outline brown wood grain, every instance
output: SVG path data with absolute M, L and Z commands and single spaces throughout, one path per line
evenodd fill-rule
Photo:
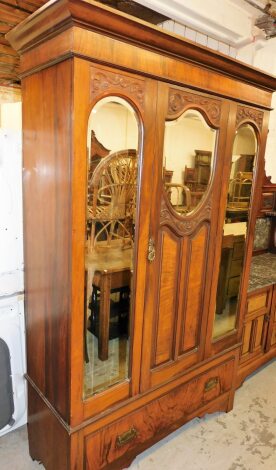
M 255 296 L 251 297 L 248 299 L 248 303 L 247 312 L 250 313 L 260 309 L 267 306 L 267 300 L 269 292 L 265 292 Z
M 70 439 L 69 435 L 40 397 L 30 384 L 28 390 L 28 401 L 29 405 L 28 426 L 29 451 L 32 459 L 42 462 L 44 466 L 48 470 L 67 470 L 71 468 L 69 463 Z M 80 470 L 80 467 L 75 467 L 76 469 Z
M 186 303 L 185 310 L 183 314 L 183 318 L 182 337 L 180 353 L 184 353 L 195 348 L 199 345 L 201 325 L 202 309 L 202 301 L 204 289 L 206 252 L 206 243 L 208 235 L 208 225 L 203 225 L 198 231 L 198 233 L 192 238 L 190 243 L 189 270 L 188 276 L 187 276 L 185 289 L 187 298 Z
M 161 243 L 159 291 L 159 299 L 157 311 L 156 344 L 154 350 L 154 358 L 152 366 L 156 366 L 172 359 L 173 349 L 173 342 L 175 335 L 175 322 L 177 290 L 176 290 L 178 275 L 179 245 L 178 241 L 165 230 L 161 235 L 162 239 Z
M 70 306 L 70 254 L 69 247 L 71 222 L 70 217 L 71 192 L 70 185 L 70 143 L 71 62 L 67 61 L 54 68 L 46 70 L 25 80 L 23 88 L 24 101 L 23 105 L 24 185 L 24 231 L 25 235 L 24 250 L 26 267 L 25 271 L 27 326 L 28 374 L 53 405 L 65 419 L 69 419 L 68 413 L 69 405 L 67 392 L 69 384 L 68 353 L 68 338 Z
M 210 370 L 204 374 L 176 389 L 169 394 L 162 397 L 150 404 L 140 411 L 135 413 L 94 435 L 86 437 L 85 443 L 86 451 L 86 469 L 93 470 L 97 469 L 112 468 L 116 464 L 116 460 L 128 453 L 143 449 L 148 441 L 153 442 L 156 434 L 165 435 L 177 426 L 186 421 L 188 417 L 197 411 L 200 413 L 200 408 L 206 406 L 209 402 L 230 391 L 233 374 L 234 361 L 229 361 L 216 368 Z M 116 443 L 117 437 L 123 434 L 130 429 L 135 429 L 137 435 L 128 443 L 119 447 Z M 215 379 L 214 387 L 207 391 L 208 383 L 211 379 Z
M 61 469 L 104 468 L 123 468 L 138 452 L 190 419 L 208 412 L 232 409 L 235 386 L 242 381 L 248 372 L 275 355 L 274 336 L 274 309 L 267 321 L 272 290 L 270 286 L 266 305 L 255 300 L 255 309 L 246 316 L 247 290 L 255 222 L 263 175 L 265 142 L 268 128 L 268 111 L 276 80 L 258 71 L 125 16 L 116 14 L 92 1 L 59 0 L 46 6 L 7 36 L 20 51 L 23 89 L 24 167 L 24 231 L 25 235 L 28 374 L 33 402 L 29 408 L 30 432 L 32 456 L 43 459 L 50 470 L 54 470 L 52 462 L 56 459 Z M 125 98 L 136 112 L 139 129 L 139 178 L 135 228 L 133 305 L 130 332 L 130 378 L 86 400 L 83 395 L 84 369 L 84 325 L 86 189 L 87 179 L 87 126 L 89 115 L 96 102 L 107 95 Z M 235 331 L 215 342 L 212 336 L 223 226 L 234 136 L 238 126 L 249 123 L 256 129 L 259 153 L 254 181 L 245 266 L 241 288 L 240 312 Z M 162 175 L 165 120 L 169 113 L 169 96 L 180 94 L 185 107 L 198 109 L 211 127 L 219 130 L 211 182 L 205 198 L 194 212 L 184 217 L 174 212 L 163 193 Z M 138 437 L 121 450 L 115 446 L 116 436 L 124 434 L 131 426 L 138 427 Z M 153 262 L 147 260 L 149 238 L 154 240 L 157 256 Z M 244 357 L 237 372 L 238 353 L 244 326 Z M 41 435 L 48 423 L 54 439 Z M 58 458 L 54 440 L 62 442 Z M 272 304 L 276 306 L 276 293 Z

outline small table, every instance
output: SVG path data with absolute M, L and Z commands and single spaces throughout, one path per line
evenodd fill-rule
M 115 245 L 104 250 L 101 248 L 86 256 L 85 264 L 87 273 L 87 305 L 92 292 L 92 287 L 95 286 L 100 290 L 99 328 L 98 349 L 98 356 L 103 361 L 108 359 L 109 328 L 110 318 L 110 294 L 112 289 L 118 289 L 125 286 L 129 286 L 131 281 L 131 277 L 133 260 L 132 259 L 133 251 L 132 247 L 123 248 L 121 245 Z

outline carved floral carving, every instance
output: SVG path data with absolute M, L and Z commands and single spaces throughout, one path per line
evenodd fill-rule
M 236 122 L 236 126 L 238 126 L 240 122 L 244 121 L 245 120 L 253 120 L 261 131 L 263 119 L 263 112 L 261 111 L 246 107 L 240 106 L 238 106 L 237 111 Z
M 210 120 L 214 125 L 218 126 L 219 124 L 221 112 L 221 102 L 217 100 L 186 92 L 172 89 L 170 89 L 169 95 L 168 114 L 169 116 L 179 114 L 184 110 L 187 105 L 195 105 L 199 106 L 204 109 Z
M 160 223 L 162 225 L 167 225 L 173 229 L 174 229 L 181 235 L 188 235 L 192 233 L 196 228 L 199 224 L 205 220 L 210 220 L 211 212 L 211 200 L 208 200 L 204 205 L 204 207 L 199 210 L 198 213 L 193 216 L 184 216 L 182 221 L 171 213 L 171 211 L 169 210 L 165 200 L 162 198 L 161 204 Z
M 121 92 L 123 91 L 128 94 L 134 96 L 139 103 L 143 106 L 144 102 L 144 92 L 143 81 L 142 81 L 119 74 L 104 70 L 99 71 L 99 69 L 92 68 L 91 96 L 94 97 L 98 94 L 107 91 L 111 88 L 115 88 Z

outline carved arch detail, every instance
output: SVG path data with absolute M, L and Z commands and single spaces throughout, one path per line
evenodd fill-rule
M 144 107 L 144 96 L 145 92 L 144 87 L 144 80 L 135 78 L 127 75 L 114 72 L 104 69 L 93 67 L 91 67 L 91 98 L 93 99 L 99 95 L 106 92 L 117 93 L 121 94 L 123 93 L 131 97 L 136 101 L 137 101 L 142 108 Z
M 262 128 L 263 118 L 264 114 L 263 111 L 258 110 L 243 106 L 238 106 L 237 108 L 236 123 L 236 127 L 238 127 L 241 122 L 247 120 L 254 121 L 259 130 L 263 129 Z
M 181 220 L 177 218 L 169 209 L 163 196 L 161 202 L 160 221 L 160 225 L 166 225 L 174 231 L 181 236 L 187 235 L 191 235 L 196 229 L 203 221 L 210 221 L 212 205 L 210 197 L 205 203 L 203 210 L 200 210 L 197 215 L 191 215 L 191 217 L 184 218 Z
M 221 101 L 211 98 L 183 91 L 170 88 L 169 92 L 168 105 L 168 119 L 175 119 L 181 115 L 185 110 L 187 108 L 194 106 L 204 111 L 214 127 L 218 127 L 219 125 L 221 114 Z

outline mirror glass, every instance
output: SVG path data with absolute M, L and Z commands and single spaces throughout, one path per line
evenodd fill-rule
M 196 110 L 190 109 L 182 114 L 179 118 L 165 121 L 164 151 L 163 156 L 163 184 L 168 200 L 175 211 L 179 214 L 184 215 L 189 213 L 195 209 L 203 198 L 207 190 L 210 180 L 214 158 L 214 155 L 217 131 L 209 126 L 200 112 Z
M 245 253 L 248 218 L 255 159 L 257 151 L 257 141 L 254 129 L 251 125 L 247 124 L 240 127 L 236 134 L 233 147 L 231 171 L 228 187 L 227 203 L 223 231 L 221 256 L 216 301 L 216 310 L 213 334 L 214 339 L 234 330 L 236 326 L 239 293 Z
M 85 360 L 84 397 L 88 397 L 129 378 L 130 329 L 132 305 L 133 253 L 135 238 L 135 226 L 137 179 L 137 161 L 139 128 L 135 111 L 127 101 L 115 96 L 110 96 L 98 102 L 92 110 L 88 124 L 87 144 L 88 150 L 87 175 L 87 208 L 86 231 L 85 282 L 85 330 L 84 334 Z

